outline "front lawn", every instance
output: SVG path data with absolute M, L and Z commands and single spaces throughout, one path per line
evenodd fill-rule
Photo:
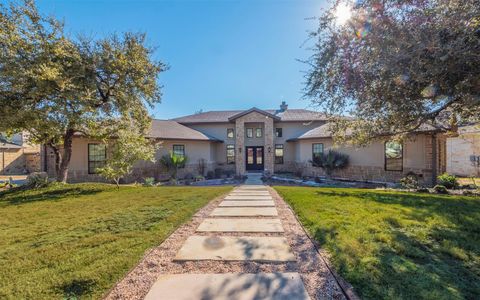
M 74 184 L 70 185 L 58 185 L 48 188 L 24 192 L 20 191 L 0 193 L 0 299 L 30 299 L 89 298 L 99 298 L 132 267 L 139 261 L 147 249 L 159 244 L 180 225 L 189 220 L 194 213 L 212 199 L 228 191 L 229 187 L 122 187 L 118 190 L 111 185 L 95 184 Z
M 332 255 L 331 262 L 340 275 L 354 286 L 360 297 L 366 299 L 480 299 L 480 198 L 403 193 L 372 190 L 330 188 L 274 187 L 296 212 L 303 224 L 314 238 Z

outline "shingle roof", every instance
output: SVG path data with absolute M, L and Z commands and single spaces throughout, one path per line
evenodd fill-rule
M 23 147 L 19 145 L 9 142 L 7 140 L 0 136 L 0 149 L 22 149 Z
M 146 137 L 153 138 L 165 139 L 186 140 L 197 140 L 212 141 L 221 142 L 221 140 L 216 139 L 198 131 L 178 123 L 178 122 L 170 120 L 153 120 L 149 131 Z
M 290 139 L 287 141 L 293 141 L 306 139 L 323 138 L 328 138 L 332 136 L 332 134 L 328 123 L 326 123 L 322 125 L 312 129 L 299 136 L 295 138 Z M 418 130 L 414 131 L 418 133 L 423 132 L 429 132 L 436 131 L 438 130 L 434 127 L 428 124 L 422 124 Z M 347 129 L 347 135 L 351 134 L 351 130 Z
M 241 114 L 245 112 L 245 110 L 229 110 L 227 111 L 211 111 L 190 115 L 185 116 L 173 119 L 173 120 L 183 124 L 206 123 L 222 123 L 231 122 L 228 120 L 236 115 Z M 280 121 L 303 121 L 326 120 L 325 115 L 318 112 L 308 110 L 304 109 L 288 109 L 283 112 L 276 110 L 264 110 L 266 113 L 274 115 L 280 118 Z

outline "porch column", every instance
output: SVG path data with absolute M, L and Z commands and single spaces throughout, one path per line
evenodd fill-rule
M 275 173 L 274 172 L 274 155 L 275 151 L 274 144 L 274 123 L 272 118 L 268 117 L 266 117 L 264 123 L 264 131 L 265 147 L 264 149 L 265 153 L 264 157 L 265 163 L 264 167 L 265 166 L 264 170 L 269 172 L 271 174 Z
M 238 175 L 242 175 L 244 174 L 246 170 L 245 161 L 245 141 L 244 122 L 243 118 L 239 118 L 235 120 L 235 160 L 236 174 Z

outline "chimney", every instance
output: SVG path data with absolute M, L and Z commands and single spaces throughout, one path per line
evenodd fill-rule
M 288 108 L 288 103 L 287 105 L 285 101 L 282 101 L 281 105 L 280 106 L 280 112 L 285 112 Z

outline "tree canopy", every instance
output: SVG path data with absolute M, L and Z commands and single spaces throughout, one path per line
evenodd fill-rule
M 158 75 L 166 69 L 165 65 L 152 57 L 153 49 L 146 46 L 145 35 L 138 33 L 127 33 L 120 35 L 112 35 L 101 39 L 81 38 L 72 38 L 65 33 L 63 24 L 53 17 L 42 16 L 37 10 L 33 1 L 26 1 L 22 4 L 13 3 L 8 6 L 0 5 L 0 120 L 0 131 L 28 131 L 35 142 L 49 145 L 56 153 L 56 167 L 58 181 L 66 181 L 71 154 L 72 141 L 75 134 L 90 137 L 99 137 L 111 135 L 120 127 L 126 124 L 135 132 L 141 135 L 149 128 L 151 119 L 147 109 L 160 101 L 161 95 L 161 88 L 157 82 Z
M 475 121 L 480 120 L 480 6 L 478 0 L 364 0 L 355 2 L 333 1 L 330 8 L 324 11 L 320 18 L 319 29 L 311 34 L 315 41 L 314 52 L 309 61 L 310 69 L 306 77 L 306 95 L 321 109 L 327 112 L 331 118 L 333 134 L 339 137 L 345 137 L 347 132 L 358 143 L 367 142 L 376 136 L 385 134 L 404 135 L 417 130 L 426 124 L 445 130 L 455 130 L 458 122 Z

